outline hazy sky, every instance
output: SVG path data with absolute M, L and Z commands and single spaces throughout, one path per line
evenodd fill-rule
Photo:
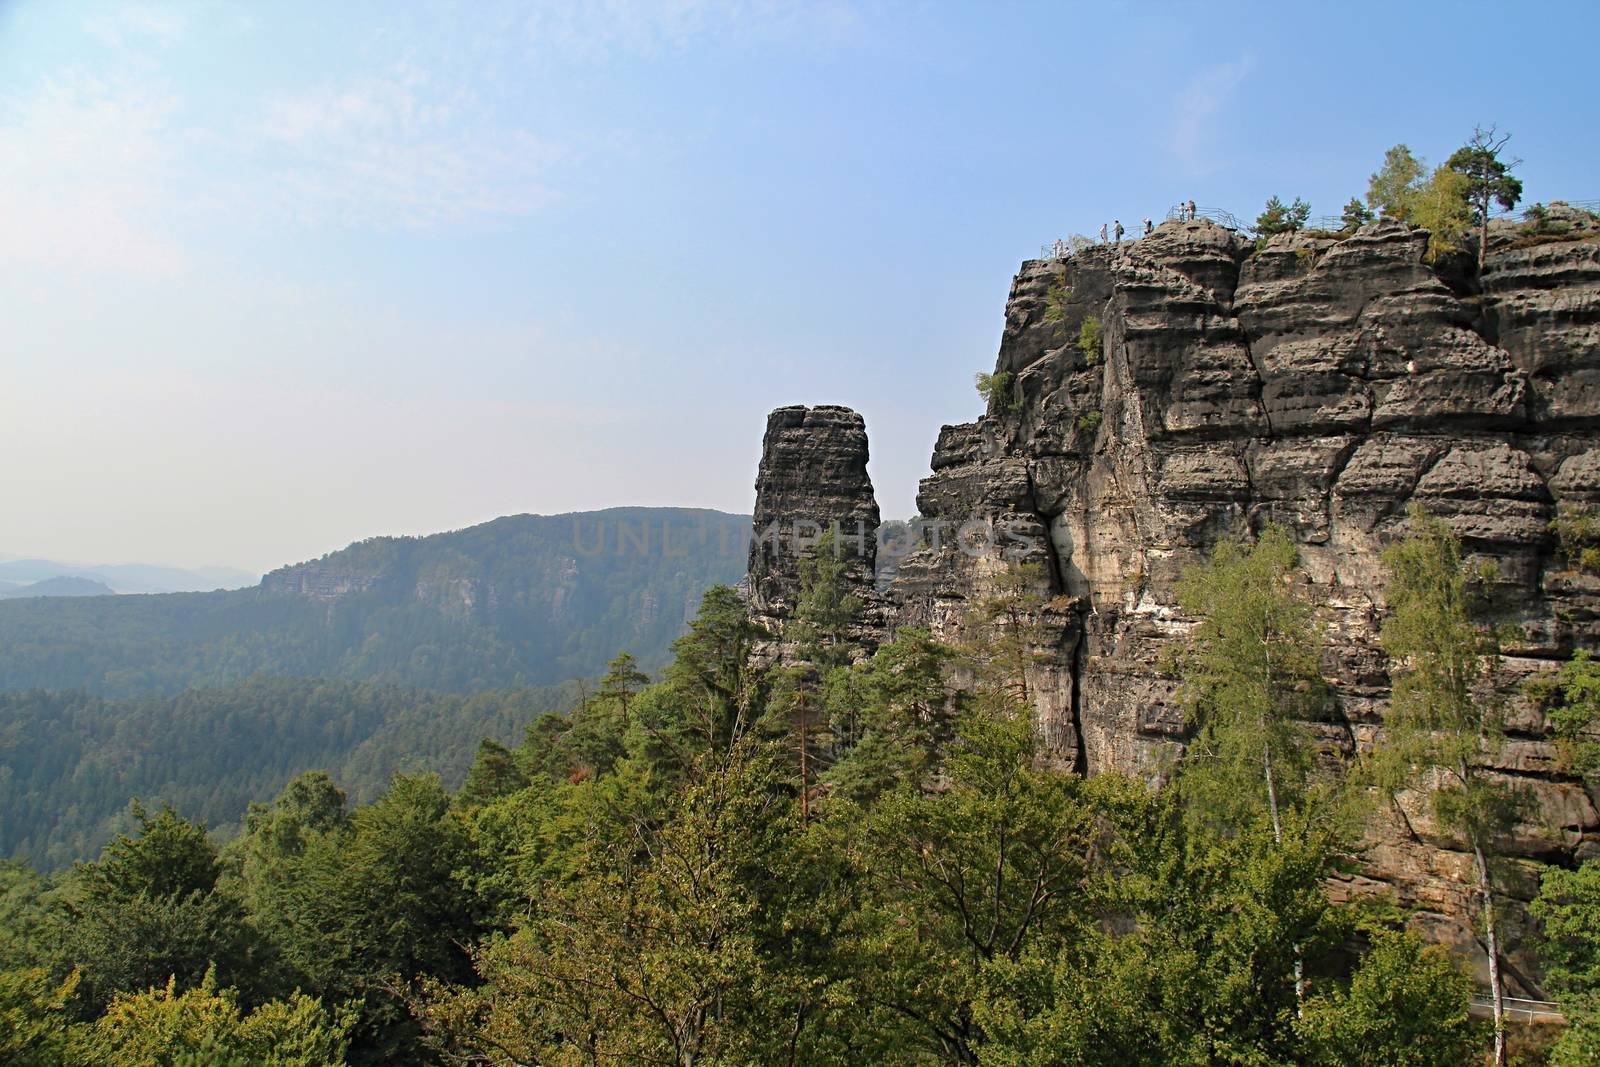
M 1274 191 L 1334 214 L 1397 140 L 1437 162 L 1481 121 L 1513 130 L 1529 200 L 1600 197 L 1592 70 L 1548 50 L 1593 28 L 1593 8 L 1494 4 L 918 4 L 738 2 L 164 4 L 0 2 L 0 555 L 268 568 L 375 534 L 450 529 L 504 514 L 656 503 L 748 510 L 765 412 L 783 403 L 847 403 L 866 415 L 884 514 L 908 516 L 939 425 L 978 414 L 972 374 L 992 368 L 1010 275 L 1045 242 L 1119 216 L 1128 227 L 1186 197 L 1251 217 Z

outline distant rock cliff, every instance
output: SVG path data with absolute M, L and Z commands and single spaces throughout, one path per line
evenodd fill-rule
M 1390 679 L 1376 639 L 1384 609 L 1380 549 L 1403 533 L 1413 500 L 1448 521 L 1470 550 L 1496 560 L 1518 635 L 1507 650 L 1507 686 L 1600 639 L 1600 581 L 1570 571 L 1547 529 L 1558 503 L 1600 503 L 1600 227 L 1572 211 L 1559 240 L 1497 227 L 1481 277 L 1440 272 L 1425 262 L 1426 232 L 1382 221 L 1349 236 L 1281 235 L 1262 246 L 1207 221 L 1169 222 L 1141 241 L 1094 248 L 1067 261 L 1024 262 L 1010 294 L 996 372 L 1006 387 L 976 423 L 943 427 L 917 501 L 923 517 L 956 525 L 975 518 L 1005 523 L 1028 543 L 1047 595 L 1048 657 L 1031 680 L 1041 738 L 1057 763 L 1083 771 L 1157 775 L 1187 739 L 1173 681 L 1157 665 L 1191 625 L 1175 605 L 1175 579 L 1219 543 L 1278 521 L 1293 531 L 1328 625 L 1325 669 L 1334 694 L 1327 718 L 1314 727 L 1330 754 L 1371 746 L 1386 713 Z M 1420 908 L 1434 935 L 1471 953 L 1462 855 L 1414 810 L 1410 825 L 1384 825 L 1350 891 L 1389 885 Z M 1533 790 L 1548 826 L 1523 826 L 1515 846 L 1524 857 L 1577 858 L 1600 853 L 1596 798 L 1557 769 L 1541 713 L 1513 698 L 1510 741 L 1498 770 Z M 978 552 L 947 539 L 905 557 L 885 594 L 883 629 L 916 624 L 950 636 L 967 624 L 965 609 L 1008 564 L 999 545 Z M 831 430 L 797 423 L 781 448 L 782 479 L 764 465 L 757 517 L 787 513 L 796 500 L 818 521 L 869 509 L 865 499 L 832 493 Z M 751 565 L 756 603 L 783 603 L 776 571 Z M 1513 893 L 1532 894 L 1529 870 L 1512 877 Z M 832 426 L 854 414 L 826 408 Z

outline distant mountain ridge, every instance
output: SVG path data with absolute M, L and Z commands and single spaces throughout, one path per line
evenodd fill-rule
M 137 563 L 119 564 L 81 564 L 34 558 L 17 559 L 0 557 L 0 590 L 15 590 L 28 585 L 59 577 L 83 578 L 99 582 L 108 587 L 108 591 L 121 594 L 142 593 L 197 592 L 245 587 L 257 583 L 258 575 L 238 568 L 222 567 L 182 568 Z
M 707 587 L 742 578 L 750 517 L 700 509 L 620 508 L 553 516 L 516 515 L 451 532 L 421 537 L 377 537 L 311 561 L 274 570 L 255 588 L 216 592 L 113 597 L 13 599 L 0 602 L 0 690 L 75 689 L 113 698 L 231 685 L 255 676 L 334 678 L 466 693 L 595 677 L 618 650 L 627 648 L 647 667 L 660 665 Z
M 0 599 L 16 599 L 32 597 L 75 597 L 116 595 L 114 590 L 104 583 L 91 578 L 75 575 L 59 575 L 26 584 L 9 584 L 5 587 L 0 587 Z

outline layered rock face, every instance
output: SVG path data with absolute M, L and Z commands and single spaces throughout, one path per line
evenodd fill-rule
M 871 604 L 866 636 L 869 640 L 884 624 L 874 587 L 879 511 L 868 472 L 869 449 L 864 419 L 846 407 L 824 405 L 815 407 L 793 406 L 773 410 L 768 419 L 756 486 L 757 497 L 749 555 L 747 595 L 753 614 L 781 634 L 783 621 L 793 609 L 800 589 L 800 561 L 820 546 L 831 546 L 846 562 L 846 580 Z
M 887 593 L 886 628 L 918 624 L 948 635 L 964 627 L 966 608 L 1017 560 L 1036 562 L 1051 646 L 1032 683 L 1041 737 L 1056 761 L 1090 774 L 1115 771 L 1158 778 L 1183 751 L 1186 720 L 1161 661 L 1192 624 L 1176 607 L 1175 580 L 1223 539 L 1246 536 L 1275 521 L 1294 531 L 1314 599 L 1325 606 L 1331 707 L 1314 729 L 1331 756 L 1372 746 L 1386 714 L 1390 683 L 1376 637 L 1385 607 L 1380 550 L 1404 533 L 1413 500 L 1448 522 L 1470 551 L 1494 560 L 1517 633 L 1506 660 L 1512 738 L 1496 770 L 1533 792 L 1543 817 L 1520 830 L 1514 847 L 1522 857 L 1574 859 L 1600 853 L 1596 798 L 1558 770 L 1541 712 L 1514 696 L 1516 681 L 1600 640 L 1600 581 L 1571 572 L 1547 529 L 1558 505 L 1600 503 L 1600 234 L 1578 227 L 1549 242 L 1497 231 L 1481 278 L 1448 278 L 1425 263 L 1426 233 L 1395 223 L 1375 223 L 1346 238 L 1282 235 L 1261 246 L 1203 220 L 1166 223 L 1148 238 L 1059 261 L 1027 261 L 1013 283 L 997 367 L 1011 386 L 976 423 L 943 428 L 917 502 L 924 517 L 956 525 L 983 518 L 1020 532 L 1024 546 L 927 545 L 904 560 Z M 1413 809 L 1380 826 L 1351 892 L 1389 886 L 1420 909 L 1437 937 L 1472 953 L 1466 856 Z M 1513 894 L 1534 891 L 1526 864 L 1509 878 Z M 1536 977 L 1520 972 L 1514 927 L 1512 976 L 1532 989 Z

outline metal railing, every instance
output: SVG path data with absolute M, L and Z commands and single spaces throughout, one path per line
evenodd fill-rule
M 1502 998 L 1505 1015 L 1510 1019 L 1528 1022 L 1543 1022 L 1556 1023 L 1565 1022 L 1565 1016 L 1556 1002 L 1506 996 Z M 1474 995 L 1471 1005 L 1472 1012 L 1477 1015 L 1492 1014 L 1493 1008 L 1492 997 L 1485 995 Z
M 1243 232 L 1251 231 L 1251 227 L 1247 225 L 1231 213 L 1222 209 L 1201 206 L 1197 206 L 1192 216 L 1188 213 L 1185 205 L 1175 205 L 1168 210 L 1165 217 L 1168 221 L 1204 218 L 1216 223 L 1228 229 Z

